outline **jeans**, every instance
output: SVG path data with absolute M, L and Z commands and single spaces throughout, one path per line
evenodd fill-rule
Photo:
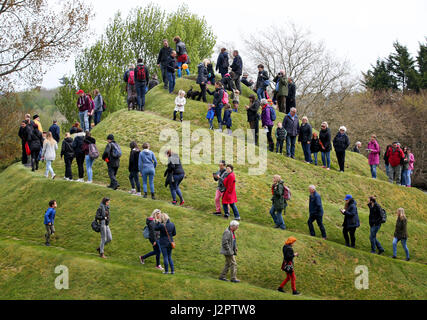
M 257 89 L 257 92 L 258 100 L 262 100 L 260 99 L 266 98 L 265 95 L 265 88 L 261 87 Z
M 223 105 L 221 104 L 218 105 L 220 106 L 215 106 L 214 111 L 215 109 L 215 115 L 216 115 L 219 126 L 219 129 L 222 129 L 222 111 Z
M 167 72 L 167 77 L 169 85 L 169 93 L 172 93 L 174 91 L 175 85 L 175 73 L 169 72 Z
M 83 153 L 79 153 L 81 154 L 76 154 L 76 160 L 78 168 L 78 173 L 79 179 L 83 179 L 84 175 L 84 166 L 85 154 Z
M 65 166 L 65 177 L 68 178 L 72 180 L 72 170 L 71 165 L 72 167 L 73 158 L 64 158 Z
M 144 260 L 151 256 L 156 255 L 156 266 L 159 266 L 160 264 L 160 256 L 161 250 L 160 245 L 158 241 L 156 241 L 156 246 L 155 244 L 154 246 L 152 242 L 153 248 L 153 251 L 152 251 L 148 253 L 142 257 Z
M 323 224 L 323 216 L 317 215 L 310 215 L 308 220 L 307 222 L 311 236 L 315 236 L 315 232 L 313 224 L 313 223 L 315 220 L 321 232 L 322 236 L 322 238 L 326 238 L 326 231 Z
M 345 156 L 345 151 L 336 151 L 336 155 L 340 170 L 340 171 L 344 172 Z
M 153 168 L 143 168 L 142 171 L 143 189 L 144 193 L 146 193 L 148 192 L 147 185 L 147 176 L 149 179 L 149 181 L 151 193 L 154 193 L 154 183 L 155 169 Z
M 411 175 L 413 171 L 408 169 L 406 173 L 406 186 L 410 187 L 411 185 Z
M 221 212 L 221 199 L 223 195 L 223 192 L 220 192 L 217 188 L 215 196 L 215 202 L 216 212 Z
M 141 82 L 143 83 L 140 83 L 136 86 L 137 96 L 138 110 L 140 111 L 144 111 L 145 101 L 146 87 L 145 82 Z
M 384 250 L 379 241 L 377 240 L 376 236 L 381 227 L 381 225 L 377 225 L 379 226 L 371 226 L 370 229 L 370 236 L 371 248 L 371 252 L 376 252 L 376 249 L 377 247 L 379 251 L 384 251 Z
M 395 166 L 397 167 L 392 167 L 390 164 L 389 170 L 389 174 L 388 176 L 390 184 L 391 182 L 392 184 L 394 180 L 396 180 L 396 184 L 398 184 L 398 186 L 401 182 L 401 176 L 402 166 L 400 165 Z
M 55 174 L 54 171 L 52 167 L 52 162 L 54 161 L 50 160 L 46 160 L 46 165 L 45 176 L 48 177 L 50 171 L 52 177 L 56 175 Z
M 138 173 L 140 172 L 136 171 L 131 171 L 129 175 L 129 179 L 133 190 L 134 188 L 135 190 L 135 186 L 138 193 L 142 192 L 141 191 L 141 188 Z
M 307 162 L 312 163 L 310 147 L 310 144 L 306 142 L 301 142 L 301 144 L 303 151 L 306 163 Z
M 343 234 L 345 241 L 346 246 L 356 247 L 355 246 L 355 242 L 356 240 L 355 235 L 356 227 L 348 228 L 344 227 L 343 230 Z M 349 236 L 350 235 L 351 244 L 350 245 Z
M 185 63 L 181 62 L 177 62 L 178 69 L 177 74 L 178 72 L 178 78 L 181 78 L 182 76 L 182 65 Z M 186 70 L 186 74 L 189 75 L 190 75 L 190 72 L 188 68 Z
M 184 177 L 184 174 L 180 174 L 178 175 L 173 175 L 173 180 L 175 181 L 170 184 L 170 189 L 172 197 L 174 202 L 176 202 L 176 195 L 178 195 L 182 203 L 183 199 L 182 193 L 179 187 L 179 185 L 182 181 Z
M 318 152 L 314 152 L 316 153 L 312 153 L 312 154 L 314 158 L 314 162 L 317 167 L 318 163 Z
M 210 125 L 210 129 L 213 129 L 213 119 L 208 119 L 209 125 Z
M 377 177 L 377 165 L 370 165 L 371 173 L 372 178 L 376 179 Z
M 93 171 L 92 169 L 93 163 L 95 159 L 91 159 L 89 155 L 86 155 L 85 159 L 86 161 L 86 167 L 88 179 L 88 181 L 92 181 L 93 175 Z
M 83 131 L 84 132 L 89 131 L 89 124 L 88 111 L 86 110 L 87 111 L 79 112 L 79 115 L 80 121 Z
M 110 187 L 112 188 L 116 188 L 118 186 L 118 182 L 116 178 L 117 173 L 118 169 L 118 167 L 116 167 L 108 166 L 108 173 L 110 180 Z
M 46 230 L 45 239 L 46 239 L 46 243 L 49 243 L 50 240 L 50 236 L 55 233 L 55 229 L 53 224 L 49 225 L 45 225 Z
M 277 139 L 276 144 L 276 153 L 281 153 L 282 155 L 284 141 L 283 139 Z
M 230 205 L 231 209 L 233 210 L 234 218 L 238 220 L 240 217 L 238 210 L 235 204 L 236 203 L 231 204 L 225 204 L 223 203 L 224 216 L 229 216 L 229 210 L 228 205 Z
M 275 205 L 273 205 L 270 210 L 270 214 L 272 217 L 275 224 L 280 228 L 284 230 L 286 229 L 286 227 L 282 214 L 282 209 L 280 210 L 276 210 L 274 206 Z
M 397 257 L 396 256 L 397 252 L 397 243 L 400 241 L 401 241 L 402 246 L 406 254 L 406 258 L 408 259 L 410 258 L 409 253 L 409 251 L 407 245 L 407 239 L 398 239 L 395 237 L 394 236 L 393 243 L 393 256 Z
M 324 166 L 328 168 L 330 168 L 331 163 L 330 156 L 330 151 L 326 152 L 321 152 L 322 161 L 323 165 Z
M 390 166 L 391 165 L 387 164 L 389 165 L 385 164 L 386 173 L 387 177 L 389 176 Z
M 160 66 L 162 77 L 163 82 L 164 84 L 164 88 L 167 89 L 168 87 L 168 77 L 167 66 L 162 64 Z
M 95 127 L 101 120 L 102 112 L 104 111 L 96 111 L 94 114 L 94 119 Z
M 286 140 L 286 152 L 288 157 L 290 157 L 294 158 L 295 156 L 295 150 L 296 136 L 293 136 L 287 135 Z
M 108 243 L 112 241 L 112 235 L 110 229 L 108 225 L 106 225 L 105 220 L 102 220 L 101 223 L 101 229 L 100 233 L 101 235 L 100 250 L 100 254 L 103 254 L 104 252 L 104 246 Z
M 174 272 L 174 265 L 171 255 L 172 257 L 172 248 L 169 246 L 165 247 L 161 246 L 160 249 L 162 253 L 163 257 L 164 265 L 165 272 L 168 272 L 169 267 L 169 263 L 171 267 L 171 272 Z

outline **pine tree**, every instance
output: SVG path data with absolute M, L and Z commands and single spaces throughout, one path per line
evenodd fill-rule
M 370 70 L 365 74 L 363 74 L 365 79 L 363 83 L 365 87 L 375 90 L 373 91 L 378 91 L 390 89 L 398 89 L 397 83 L 395 78 L 391 74 L 391 72 L 387 64 L 384 60 L 377 59 L 376 65 L 372 66 L 372 70 Z
M 427 43 L 425 44 L 420 43 L 420 48 L 418 52 L 417 60 L 419 79 L 419 87 L 422 89 L 427 89 Z
M 389 55 L 389 57 L 387 60 L 388 67 L 392 74 L 395 78 L 399 88 L 403 91 L 409 90 L 417 90 L 417 73 L 415 69 L 415 61 L 410 55 L 406 46 L 401 45 L 397 40 L 393 45 L 395 52 Z

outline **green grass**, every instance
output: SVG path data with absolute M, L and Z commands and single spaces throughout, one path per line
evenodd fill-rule
M 283 241 L 292 234 L 298 238 L 294 249 L 301 254 L 296 260 L 297 288 L 305 294 L 300 298 L 321 299 L 426 299 L 426 289 L 426 195 L 420 191 L 389 184 L 383 172 L 377 180 L 371 179 L 366 157 L 352 153 L 347 154 L 345 174 L 337 172 L 335 161 L 330 171 L 304 163 L 301 148 L 297 145 L 297 159 L 293 160 L 274 153 L 268 153 L 268 162 L 265 174 L 258 176 L 248 175 L 248 165 L 236 165 L 238 207 L 242 218 L 241 226 L 238 231 L 238 277 L 244 282 L 237 285 L 216 280 L 223 266 L 224 259 L 219 253 L 222 233 L 227 225 L 226 221 L 213 215 L 216 184 L 211 177 L 217 165 L 183 165 L 187 176 L 181 184 L 186 203 L 184 208 L 171 206 L 169 189 L 164 188 L 164 165 L 160 163 L 156 171 L 155 184 L 158 201 L 139 198 L 126 194 L 130 187 L 127 167 L 130 141 L 149 142 L 160 162 L 159 150 L 166 144 L 159 140 L 161 129 L 176 129 L 181 140 L 181 123 L 169 120 L 173 110 L 174 96 L 169 95 L 158 86 L 147 95 L 147 112 L 121 110 L 103 120 L 93 131 L 99 150 L 103 151 L 107 134 L 113 133 L 122 147 L 123 155 L 118 175 L 121 191 L 112 191 L 102 186 L 109 182 L 105 164 L 100 158 L 94 162 L 94 186 L 60 180 L 48 180 L 42 176 L 43 168 L 36 174 L 16 163 L 0 174 L 0 252 L 0 298 L 7 299 L 260 299 L 295 299 L 291 294 L 280 294 L 275 290 L 283 279 L 284 273 L 280 271 Z M 154 256 L 142 267 L 137 257 L 149 251 L 151 247 L 141 234 L 146 218 L 156 207 L 170 215 L 177 228 L 177 248 L 173 253 L 177 273 L 174 277 L 162 275 L 154 269 Z M 106 247 L 107 261 L 97 259 L 95 249 L 99 243 L 99 236 L 89 228 L 102 196 L 111 196 L 113 242 Z M 279 173 L 292 190 L 292 198 L 287 209 L 285 219 L 288 231 L 274 229 L 272 220 L 269 214 L 271 193 L 270 188 L 272 176 Z M 367 199 L 372 194 L 377 195 L 380 203 L 388 212 L 388 220 L 377 236 L 386 250 L 385 256 L 371 255 L 370 250 Z M 315 184 L 321 194 L 325 211 L 324 222 L 328 235 L 327 241 L 309 236 L 306 222 L 308 217 L 308 184 Z M 350 192 L 358 202 L 361 226 L 356 233 L 357 240 L 356 249 L 345 248 L 341 231 L 343 198 Z M 398 260 L 391 259 L 393 231 L 396 217 L 395 212 L 400 205 L 405 208 L 409 220 L 408 227 L 411 262 L 403 262 L 403 249 L 398 247 Z M 43 216 L 48 201 L 53 198 L 59 203 L 55 224 L 59 238 L 53 241 L 53 248 L 43 247 Z M 184 118 L 191 121 L 191 132 L 207 126 L 205 103 L 188 101 Z M 70 290 L 55 290 L 53 284 L 55 277 L 54 268 L 61 263 L 70 268 Z M 355 269 L 359 264 L 369 267 L 369 290 L 357 290 L 354 285 Z M 240 109 L 239 114 L 233 114 L 233 128 L 246 127 L 246 112 Z M 191 80 L 179 79 L 175 90 L 197 87 Z M 64 163 L 58 158 L 53 166 L 59 178 L 64 174 Z M 72 173 L 77 177 L 75 162 Z M 199 142 L 191 141 L 192 147 Z

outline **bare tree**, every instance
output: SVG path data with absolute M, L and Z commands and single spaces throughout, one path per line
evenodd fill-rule
M 12 90 L 14 85 L 23 83 L 33 85 L 42 79 L 45 66 L 51 65 L 69 57 L 72 51 L 82 46 L 80 41 L 88 30 L 88 22 L 91 17 L 90 8 L 83 0 L 61 1 L 61 6 L 48 4 L 49 0 L 0 0 L 0 91 Z
M 251 60 L 255 70 L 257 64 L 262 63 L 271 76 L 275 76 L 280 70 L 285 70 L 287 76 L 292 77 L 297 87 L 297 91 L 299 102 L 298 107 L 300 113 L 306 113 L 309 107 L 320 104 L 319 98 L 324 102 L 328 95 L 339 92 L 343 93 L 349 91 L 354 88 L 354 82 L 350 78 L 350 69 L 346 61 L 341 62 L 335 58 L 327 51 L 323 42 L 316 42 L 311 39 L 310 31 L 301 28 L 292 23 L 288 23 L 286 27 L 271 26 L 266 30 L 244 39 L 247 54 Z

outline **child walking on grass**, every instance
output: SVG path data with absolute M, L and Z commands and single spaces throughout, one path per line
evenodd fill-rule
M 212 104 L 208 104 L 208 109 L 206 117 L 208 120 L 210 127 L 210 128 L 208 129 L 213 130 L 213 120 L 215 116 L 215 112 L 214 110 L 215 106 Z
M 181 123 L 183 121 L 183 117 L 184 107 L 186 103 L 185 92 L 186 91 L 180 90 L 179 89 L 178 95 L 175 100 L 175 107 L 173 116 L 173 120 L 176 121 L 176 116 L 178 111 L 180 114 L 180 119 Z
M 225 107 L 224 115 L 223 120 L 223 126 L 224 124 L 227 128 L 227 134 L 230 135 L 232 134 L 232 129 L 231 131 L 232 123 L 231 114 L 232 112 L 230 104 L 226 104 Z
M 46 240 L 45 244 L 46 246 L 50 246 L 50 236 L 54 234 L 55 233 L 54 222 L 56 211 L 57 204 L 55 200 L 51 200 L 50 202 L 49 200 L 49 207 L 45 213 L 44 219 L 44 223 L 46 230 L 45 238 Z
M 233 89 L 232 97 L 233 111 L 234 112 L 238 112 L 239 103 L 240 97 L 240 91 L 236 89 Z

